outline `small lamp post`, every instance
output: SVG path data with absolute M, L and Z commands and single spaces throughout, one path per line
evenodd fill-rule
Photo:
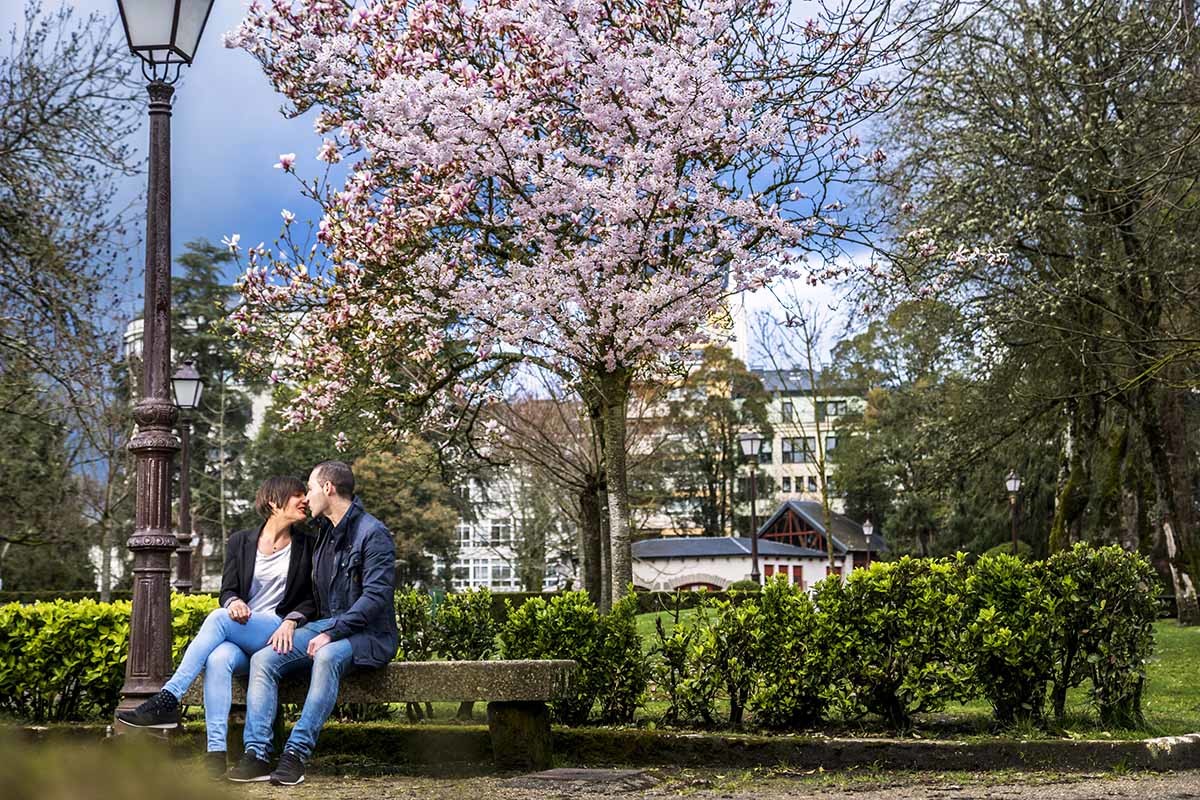
M 1012 540 L 1011 551 L 1013 556 L 1018 556 L 1018 541 L 1016 519 L 1016 510 L 1018 494 L 1022 484 L 1020 477 L 1011 469 L 1006 478 L 1005 484 L 1008 492 L 1010 507 L 1010 513 L 1011 535 Z
M 193 530 L 190 508 L 190 444 L 191 412 L 199 407 L 203 384 L 193 362 L 189 358 L 176 372 L 171 379 L 175 404 L 180 412 L 178 427 L 181 445 L 179 521 L 176 573 L 174 588 L 185 595 L 192 590 L 192 566 L 191 562 Z
M 761 575 L 759 570 L 756 504 L 756 490 L 758 458 L 762 440 L 754 433 L 739 434 L 739 446 L 744 457 L 748 458 L 750 465 L 750 481 L 749 485 L 751 516 L 750 532 L 752 561 L 750 579 L 761 586 Z
M 117 0 L 130 51 L 141 59 L 149 97 L 149 131 L 146 251 L 143 322 L 143 365 L 141 397 L 132 412 L 137 426 L 128 446 L 136 461 L 135 528 L 126 545 L 134 554 L 130 644 L 119 710 L 131 709 L 160 690 L 171 671 L 171 620 L 169 598 L 170 555 L 179 543 L 171 528 L 170 473 L 179 442 L 172 430 L 179 413 L 169 393 L 171 297 L 170 282 L 171 239 L 170 232 L 170 129 L 171 99 L 181 66 L 192 62 L 214 0 Z M 117 722 L 113 731 L 121 732 L 124 724 Z
M 866 565 L 869 566 L 871 561 L 872 545 L 872 535 L 874 531 L 874 525 L 867 517 L 862 524 L 862 530 L 865 536 L 867 553 L 866 554 Z

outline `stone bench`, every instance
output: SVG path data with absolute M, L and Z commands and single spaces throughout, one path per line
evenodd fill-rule
M 351 673 L 341 680 L 338 703 L 372 703 L 485 702 L 495 765 L 503 769 L 544 769 L 550 767 L 552 752 L 549 711 L 545 703 L 563 698 L 571 687 L 577 663 L 570 660 L 510 660 L 506 661 L 450 661 L 392 662 L 387 668 Z M 304 704 L 309 676 L 299 675 L 280 681 L 279 703 Z M 203 705 L 202 678 L 195 682 L 181 702 L 188 705 Z M 244 675 L 234 678 L 233 705 L 245 705 L 246 679 Z

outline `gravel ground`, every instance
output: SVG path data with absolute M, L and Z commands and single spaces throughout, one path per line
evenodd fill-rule
M 1173 800 L 1200 800 L 1200 771 L 1169 773 L 1113 774 L 996 773 L 794 772 L 783 770 L 636 770 L 554 771 L 554 777 L 531 775 L 513 777 L 337 774 L 337 767 L 313 769 L 304 784 L 289 789 L 260 783 L 233 787 L 233 794 L 263 800 L 286 797 L 290 800 L 418 800 L 598 800 L 602 797 L 659 798 L 678 797 L 719 800 L 804 800 L 808 798 L 853 798 L 857 800 L 972 800 L 979 798 L 1000 798 L 1008 800 L 1106 800 L 1110 798 L 1169 798 Z

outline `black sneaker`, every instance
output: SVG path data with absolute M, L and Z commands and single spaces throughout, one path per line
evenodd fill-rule
M 172 728 L 178 726 L 180 721 L 179 703 L 177 698 L 167 690 L 162 690 L 145 701 L 132 711 L 122 711 L 117 713 L 117 719 L 126 724 L 134 727 L 149 728 Z
M 210 778 L 217 779 L 223 778 L 227 769 L 227 757 L 225 751 L 210 751 L 205 754 L 204 761 L 205 771 Z
M 238 763 L 225 774 L 227 780 L 235 782 L 254 782 L 267 781 L 271 775 L 271 767 L 268 761 L 260 759 L 251 752 L 245 752 Z
M 304 782 L 304 763 L 298 755 L 290 751 L 285 750 L 280 759 L 275 769 L 270 775 L 270 781 L 273 785 L 292 786 Z

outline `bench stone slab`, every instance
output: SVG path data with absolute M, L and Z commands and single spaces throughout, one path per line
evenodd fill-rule
M 502 661 L 449 661 L 393 662 L 385 669 L 352 672 L 342 680 L 338 699 L 340 703 L 377 703 L 463 701 L 503 702 L 546 702 L 561 698 L 569 691 L 577 663 L 570 660 L 506 660 Z M 279 698 L 280 703 L 303 704 L 307 690 L 308 674 L 281 680 Z M 196 681 L 182 699 L 182 704 L 203 705 L 203 686 L 202 679 Z M 233 687 L 233 704 L 245 704 L 246 676 L 235 676 Z

